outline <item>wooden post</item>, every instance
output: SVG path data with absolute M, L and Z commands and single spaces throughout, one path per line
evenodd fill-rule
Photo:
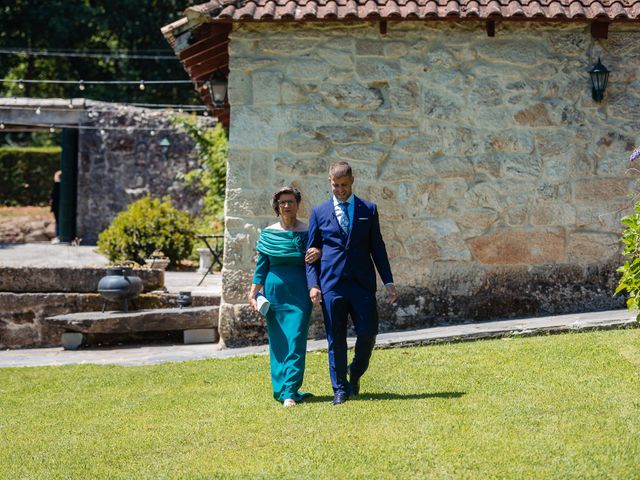
M 76 231 L 77 183 L 78 130 L 71 128 L 63 128 L 62 133 L 61 180 L 60 189 L 59 224 L 59 235 L 60 241 L 66 243 L 71 242 L 75 239 Z

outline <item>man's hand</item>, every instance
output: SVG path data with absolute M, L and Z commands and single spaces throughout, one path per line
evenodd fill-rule
M 321 250 L 315 247 L 310 247 L 307 251 L 305 255 L 305 263 L 309 264 L 313 264 L 314 263 L 321 258 Z
M 320 305 L 322 302 L 322 294 L 320 289 L 316 287 L 312 287 L 309 291 L 310 296 L 311 300 L 314 305 Z
M 397 293 L 396 288 L 394 284 L 389 284 L 385 286 L 387 291 L 387 303 L 392 304 L 396 303 L 397 297 Z

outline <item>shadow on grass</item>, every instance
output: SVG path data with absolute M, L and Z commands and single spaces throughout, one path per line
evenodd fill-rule
M 362 393 L 357 396 L 350 396 L 349 401 L 387 400 L 410 400 L 436 398 L 459 398 L 466 394 L 466 392 L 444 392 L 422 393 L 399 394 L 397 393 L 385 392 L 383 393 Z M 324 395 L 322 396 L 315 396 L 304 400 L 304 403 L 308 403 L 331 402 L 334 397 Z

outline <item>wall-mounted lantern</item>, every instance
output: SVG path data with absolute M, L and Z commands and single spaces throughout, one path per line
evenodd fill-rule
M 598 102 L 602 101 L 608 82 L 608 77 L 610 72 L 601 62 L 599 57 L 597 63 L 591 67 L 588 71 L 590 75 L 592 86 L 592 98 Z
M 221 108 L 224 104 L 227 92 L 227 88 L 228 82 L 222 71 L 219 70 L 213 73 L 213 74 L 206 83 L 213 103 L 216 108 Z
M 164 137 L 160 142 L 159 146 L 162 153 L 163 159 L 166 161 L 168 158 L 168 156 L 171 144 L 168 138 Z

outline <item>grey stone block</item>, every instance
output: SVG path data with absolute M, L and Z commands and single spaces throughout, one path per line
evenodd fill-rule
M 153 331 L 184 330 L 189 329 L 207 329 L 217 325 L 218 317 L 218 306 L 203 306 L 199 307 L 171 308 L 152 309 L 126 312 L 115 311 L 99 312 L 86 312 L 67 314 L 48 317 L 44 320 L 49 324 L 64 329 L 88 334 L 107 333 L 123 333 Z
M 57 293 L 61 292 L 76 293 L 88 293 L 97 292 L 97 286 L 100 279 L 106 275 L 106 267 L 1 267 L 0 272 L 0 292 L 41 293 Z M 156 269 L 140 269 L 133 269 L 132 275 L 140 277 L 143 283 L 145 292 L 156 290 L 164 286 L 164 271 Z
M 62 333 L 62 345 L 64 349 L 69 350 L 77 350 L 81 346 L 85 336 L 81 333 L 77 333 L 73 332 L 74 333 Z
M 217 329 L 194 329 L 190 330 L 186 330 L 183 332 L 184 336 L 184 344 L 209 343 L 216 343 L 218 340 L 218 334 Z

